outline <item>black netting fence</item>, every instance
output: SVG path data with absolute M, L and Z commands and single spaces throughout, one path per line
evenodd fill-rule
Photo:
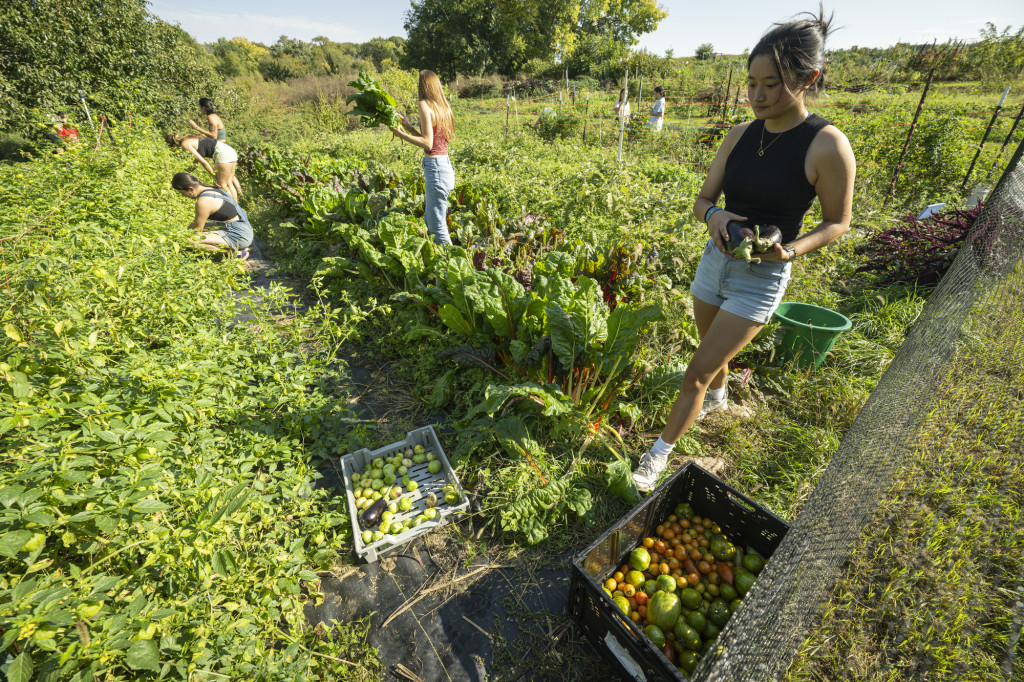
M 856 680 L 889 679 L 1024 679 L 1021 632 L 1024 615 L 1024 535 L 1021 512 L 1024 501 L 1024 466 L 1021 455 L 1024 426 L 1024 259 L 1024 164 L 1020 163 L 1022 143 L 985 206 L 959 256 L 933 294 L 804 507 L 717 646 L 705 656 L 692 679 L 762 682 L 771 679 Z

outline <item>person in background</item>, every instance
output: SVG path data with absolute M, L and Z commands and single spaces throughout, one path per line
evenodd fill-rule
M 198 234 L 192 238 L 190 246 L 209 252 L 221 252 L 226 249 L 232 251 L 242 260 L 247 260 L 249 253 L 248 248 L 253 240 L 253 230 L 246 213 L 224 189 L 203 184 L 196 177 L 189 173 L 180 172 L 173 176 L 171 186 L 183 196 L 196 200 L 195 216 L 189 227 Z M 212 231 L 207 229 L 207 222 L 217 223 L 222 227 Z
M 433 71 L 422 70 L 419 76 L 418 90 L 419 102 L 418 108 L 421 130 L 417 130 L 407 117 L 402 118 L 401 127 L 390 127 L 394 135 L 424 150 L 425 155 L 422 161 L 426 190 L 425 220 L 429 234 L 437 244 L 452 244 L 447 228 L 448 196 L 455 186 L 455 174 L 448 155 L 449 142 L 454 139 L 454 125 L 452 111 L 442 91 L 440 80 Z
M 631 115 L 630 106 L 625 89 L 621 89 L 620 95 L 613 108 L 616 116 L 616 122 L 623 120 L 628 124 Z
M 189 120 L 190 126 L 199 133 L 205 136 L 222 141 L 226 141 L 226 130 L 223 121 L 217 113 L 215 107 L 210 99 L 205 97 L 199 99 L 199 108 L 200 114 L 206 117 L 208 125 L 208 129 L 204 129 L 193 120 Z
M 701 340 L 685 372 L 680 391 L 657 442 L 642 457 L 633 477 L 640 491 L 651 491 L 666 468 L 675 443 L 702 414 L 727 409 L 726 381 L 729 361 L 766 325 L 787 291 L 792 260 L 835 241 L 850 229 L 856 163 L 848 138 L 827 120 L 806 110 L 805 95 L 821 87 L 824 67 L 824 45 L 832 19 L 818 15 L 772 26 L 762 37 L 748 56 L 748 99 L 756 119 L 731 128 L 715 157 L 693 207 L 693 215 L 707 225 L 709 237 L 690 288 L 693 298 L 695 323 Z M 748 226 L 778 226 L 783 241 L 753 263 L 732 257 L 726 247 L 729 221 L 738 221 Z M 823 218 L 813 229 L 799 237 L 804 217 L 817 197 Z M 724 191 L 725 208 L 716 204 Z
M 193 120 L 189 120 L 190 126 L 199 133 L 203 135 L 223 142 L 226 141 L 226 128 L 220 116 L 216 113 L 216 109 L 212 101 L 208 98 L 199 98 L 199 108 L 200 114 L 206 117 L 208 125 L 208 130 L 201 127 Z M 233 194 L 236 197 L 241 195 L 241 186 L 236 176 L 232 173 L 231 180 L 234 189 Z
M 196 161 L 206 169 L 216 180 L 217 185 L 230 193 L 232 198 L 237 202 L 239 194 L 237 184 L 233 181 L 237 159 L 237 154 L 234 149 L 225 143 L 209 137 L 193 134 L 182 137 L 174 134 L 167 134 L 165 140 L 169 146 L 182 148 L 192 154 Z M 214 168 L 207 162 L 206 158 L 213 158 Z
M 660 131 L 663 125 L 665 108 L 665 98 L 663 88 L 659 84 L 654 90 L 656 96 L 656 100 L 652 106 L 650 115 L 647 123 L 647 127 L 654 131 Z
M 79 133 L 76 127 L 69 122 L 67 115 L 63 112 L 57 112 L 57 119 L 60 124 L 56 130 L 56 134 L 60 136 L 65 143 L 76 144 L 79 140 Z

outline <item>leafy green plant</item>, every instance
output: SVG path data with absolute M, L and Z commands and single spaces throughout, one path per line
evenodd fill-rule
M 357 88 L 359 92 L 349 95 L 346 99 L 347 104 L 355 103 L 355 107 L 349 112 L 350 115 L 359 116 L 364 127 L 373 128 L 383 125 L 390 127 L 398 127 L 401 123 L 401 117 L 397 111 L 397 102 L 375 79 L 364 70 L 360 70 L 358 79 L 348 83 L 352 87 Z

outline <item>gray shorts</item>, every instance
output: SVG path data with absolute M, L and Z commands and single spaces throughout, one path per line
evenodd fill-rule
M 720 253 L 709 238 L 690 289 L 691 293 L 701 301 L 759 324 L 768 324 L 775 310 L 782 301 L 790 279 L 791 263 L 762 261 L 758 263 L 732 259 Z
M 250 246 L 253 240 L 253 230 L 250 224 L 244 221 L 232 221 L 224 224 L 222 228 L 213 231 L 212 233 L 218 235 L 227 243 L 229 247 L 236 251 Z

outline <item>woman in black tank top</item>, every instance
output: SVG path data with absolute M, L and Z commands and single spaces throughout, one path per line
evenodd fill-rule
M 748 98 L 756 120 L 733 127 L 721 145 L 692 209 L 695 216 L 707 225 L 709 239 L 692 285 L 694 315 L 701 341 L 685 373 L 682 385 L 660 438 L 642 458 L 633 478 L 640 490 L 652 490 L 666 468 L 674 443 L 705 413 L 727 409 L 726 386 L 728 363 L 766 324 L 785 293 L 792 259 L 830 244 L 850 228 L 855 162 L 848 139 L 826 120 L 807 111 L 803 98 L 820 87 L 824 61 L 824 43 L 831 19 L 820 15 L 773 26 L 759 41 L 748 57 Z M 738 220 L 749 226 L 778 226 L 784 238 L 756 264 L 733 258 L 726 250 L 727 223 Z M 822 221 L 805 235 L 798 236 L 806 213 L 817 196 L 822 208 Z M 725 207 L 716 205 L 724 191 Z
M 196 200 L 195 217 L 189 226 L 195 233 L 191 245 L 198 249 L 211 252 L 232 251 L 244 260 L 248 257 L 248 249 L 253 239 L 253 231 L 246 213 L 228 193 L 221 188 L 203 184 L 190 173 L 176 173 L 172 180 L 172 188 L 185 197 Z M 220 229 L 210 230 L 206 223 L 210 221 L 224 224 Z

